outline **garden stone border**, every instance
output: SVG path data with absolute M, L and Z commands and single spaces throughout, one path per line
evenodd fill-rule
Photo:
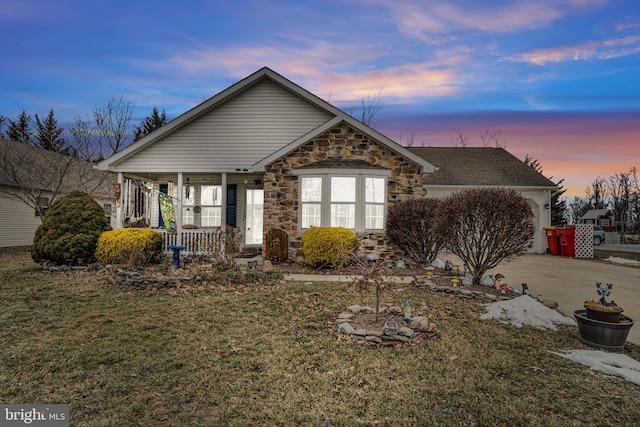
M 439 331 L 435 328 L 435 324 L 429 323 L 425 316 L 414 316 L 410 319 L 409 324 L 405 326 L 402 320 L 402 308 L 397 306 L 384 306 L 380 308 L 379 315 L 386 315 L 391 314 L 398 317 L 394 320 L 397 325 L 397 329 L 392 329 L 388 328 L 383 325 L 374 329 L 367 329 L 355 328 L 352 324 L 359 314 L 370 314 L 374 312 L 373 308 L 366 306 L 352 305 L 338 315 L 336 323 L 339 333 L 347 336 L 352 340 L 359 343 L 370 345 L 393 346 L 402 345 L 416 341 L 416 339 L 428 334 L 435 335 L 439 335 Z

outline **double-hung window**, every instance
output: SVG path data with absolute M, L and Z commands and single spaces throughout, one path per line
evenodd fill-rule
M 194 212 L 195 200 L 195 187 L 192 185 L 183 186 L 182 193 L 182 224 L 194 224 L 194 220 L 195 216 Z
M 222 199 L 222 187 L 219 185 L 202 185 L 200 195 L 201 210 L 200 215 L 200 225 L 204 227 L 212 227 L 221 225 Z
M 300 176 L 299 180 L 300 198 L 300 222 L 302 230 L 313 226 L 334 227 L 342 227 L 358 231 L 367 230 L 382 230 L 384 226 L 386 199 L 386 177 L 389 171 L 381 171 L 375 170 L 368 173 L 355 173 L 351 170 L 338 173 L 318 173 L 318 171 L 296 171 Z

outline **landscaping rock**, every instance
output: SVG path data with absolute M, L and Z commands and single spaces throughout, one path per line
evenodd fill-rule
M 550 300 L 543 300 L 542 303 L 545 306 L 552 309 L 557 309 L 559 305 L 557 302 Z
M 392 306 L 388 308 L 388 312 L 393 314 L 400 315 L 403 313 L 402 308 L 397 306 Z
M 367 330 L 363 329 L 355 329 L 355 330 L 352 334 L 352 335 L 361 336 L 366 336 L 367 334 Z
M 429 327 L 430 325 L 427 319 L 424 319 L 417 323 L 412 322 L 411 325 L 411 329 L 412 329 L 417 332 L 425 332 L 429 331 Z
M 414 330 L 408 327 L 402 327 L 398 330 L 398 334 L 396 334 L 400 336 L 411 337 L 415 335 L 415 334 Z
M 347 335 L 352 335 L 355 330 L 351 324 L 347 323 L 343 323 L 339 325 L 339 331 Z
M 362 307 L 358 305 L 352 305 L 348 307 L 347 306 L 347 310 L 354 314 L 358 314 L 361 310 Z
M 262 271 L 265 272 L 272 272 L 274 271 L 274 267 L 271 261 L 269 260 L 264 260 L 262 266 Z
M 342 312 L 338 315 L 338 319 L 350 319 L 354 317 L 354 313 L 350 312 Z
M 382 343 L 382 338 L 379 337 L 381 336 L 366 336 L 365 339 L 367 341 L 378 343 Z

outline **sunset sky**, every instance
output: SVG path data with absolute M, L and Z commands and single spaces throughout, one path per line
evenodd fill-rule
M 242 1 L 0 0 L 0 114 L 14 121 L 21 110 L 44 117 L 52 107 L 61 124 L 67 125 L 75 116 L 87 116 L 96 105 L 104 105 L 110 98 L 122 96 L 135 107 L 137 125 L 156 106 L 173 118 L 265 65 L 324 99 L 357 116 L 363 99 L 381 94 L 375 129 L 402 143 L 412 135 L 416 146 L 452 146 L 456 128 L 464 132 L 470 146 L 481 146 L 480 133 L 486 129 L 502 129 L 500 143 L 522 160 L 527 154 L 540 161 L 545 176 L 563 180 L 568 196 L 584 196 L 585 189 L 594 179 L 640 167 L 640 3 L 636 0 L 558 0 L 502 1 L 444 0 Z

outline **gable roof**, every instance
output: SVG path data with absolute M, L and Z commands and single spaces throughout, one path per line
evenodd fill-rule
M 611 216 L 611 211 L 608 209 L 591 209 L 584 214 L 581 219 L 583 220 L 590 219 L 597 219 L 600 217 L 604 216 L 606 217 Z
M 57 192 L 61 194 L 73 190 L 81 190 L 91 194 L 95 197 L 111 198 L 112 183 L 116 182 L 116 176 L 109 172 L 95 170 L 93 163 L 82 160 L 75 157 L 27 144 L 10 140 L 0 137 L 0 186 L 21 189 L 29 188 L 36 192 Z
M 533 187 L 552 189 L 556 187 L 553 182 L 502 148 L 482 147 L 408 147 L 409 150 L 437 166 L 438 170 L 432 174 L 424 174 L 424 185 L 488 186 Z
M 264 67 L 183 114 L 150 134 L 142 138 L 121 151 L 99 163 L 98 168 L 102 170 L 113 170 L 115 166 L 121 163 L 190 124 L 264 81 L 268 80 L 319 110 L 327 114 L 328 119 L 320 125 L 310 129 L 303 135 L 292 141 L 288 141 L 272 154 L 258 161 L 242 167 L 252 167 L 255 171 L 263 170 L 265 165 L 291 151 L 343 121 L 372 137 L 420 165 L 427 173 L 436 169 L 431 164 L 378 132 L 359 122 L 341 110 L 268 68 Z
M 340 115 L 332 119 L 299 138 L 263 159 L 253 165 L 255 170 L 263 170 L 266 165 L 284 156 L 297 148 L 337 126 L 342 122 L 346 122 L 352 127 L 369 136 L 419 165 L 422 169 L 424 173 L 431 173 L 438 169 L 431 162 L 404 147 L 373 129 L 358 121 L 344 112 L 340 112 Z

